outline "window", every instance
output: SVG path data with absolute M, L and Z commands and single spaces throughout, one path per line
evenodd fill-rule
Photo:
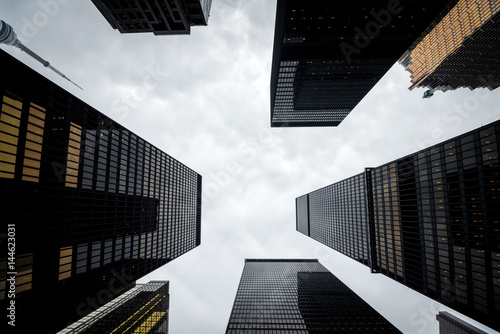
M 67 164 L 65 184 L 67 187 L 71 187 L 76 188 L 78 181 L 78 170 L 79 166 L 80 154 L 81 136 L 82 130 L 81 126 L 74 124 L 76 123 L 71 122 L 70 129 L 68 146 L 67 159 Z
M 18 140 L 20 121 L 21 116 L 22 102 L 13 99 L 6 96 L 4 96 L 0 116 L 0 177 L 13 179 L 14 177 Z
M 94 269 L 100 267 L 101 261 L 101 242 L 99 241 L 92 243 L 91 263 L 91 269 Z
M 112 259 L 112 250 L 113 240 L 110 239 L 105 241 L 104 253 L 103 260 L 103 265 L 105 265 L 111 263 Z
M 122 242 L 122 238 L 118 238 L 116 239 L 115 240 L 115 250 L 114 261 L 117 261 L 121 259 L 122 257 L 122 248 L 123 244 Z
M 93 184 L 94 172 L 94 160 L 96 148 L 96 130 L 86 130 L 85 133 L 84 149 L 83 162 L 82 185 L 82 189 L 92 189 Z
M 73 251 L 72 246 L 68 246 L 70 247 L 62 247 L 60 250 L 59 271 L 59 280 L 63 280 L 68 278 L 71 277 L 72 261 L 72 253 Z
M 40 162 L 44 129 L 45 109 L 31 102 L 29 113 L 26 137 L 26 143 L 24 160 L 22 180 L 26 181 L 37 182 L 39 181 L 40 166 Z
M 78 245 L 77 250 L 77 251 L 76 275 L 77 274 L 83 273 L 87 271 L 87 260 L 88 244 L 86 243 Z

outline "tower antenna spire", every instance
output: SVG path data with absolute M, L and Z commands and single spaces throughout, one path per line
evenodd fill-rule
M 39 56 L 21 43 L 17 38 L 17 36 L 12 27 L 6 23 L 2 20 L 0 20 L 0 42 L 5 44 L 10 45 L 17 47 L 23 51 L 27 53 L 38 61 L 44 66 L 49 68 L 79 88 L 83 90 L 81 87 L 72 81 L 62 73 L 51 65 L 50 63 Z

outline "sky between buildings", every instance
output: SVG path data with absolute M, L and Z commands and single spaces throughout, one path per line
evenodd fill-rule
M 316 258 L 404 333 L 439 333 L 435 315 L 441 310 L 457 313 L 381 275 L 371 274 L 368 268 L 295 231 L 295 198 L 301 195 L 362 172 L 365 167 L 380 165 L 499 119 L 500 109 L 500 90 L 462 90 L 436 94 L 430 99 L 422 99 L 423 90 L 408 91 L 411 76 L 397 63 L 337 128 L 270 128 L 270 77 L 276 1 L 266 0 L 214 0 L 208 27 L 193 27 L 190 36 L 155 36 L 151 34 L 122 35 L 114 31 L 90 1 L 71 0 L 11 1 L 0 2 L 0 18 L 12 26 L 21 41 L 82 87 L 82 91 L 13 47 L 2 45 L 2 49 L 203 176 L 202 242 L 200 246 L 145 277 L 140 282 L 158 279 L 170 281 L 170 333 L 216 334 L 225 331 L 243 267 L 245 258 Z M 465 317 L 460 316 L 483 330 L 487 328 Z

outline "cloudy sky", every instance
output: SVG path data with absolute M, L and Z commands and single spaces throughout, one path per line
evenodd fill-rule
M 378 84 L 337 128 L 270 128 L 270 78 L 276 0 L 214 0 L 208 27 L 193 27 L 190 36 L 155 36 L 151 34 L 123 35 L 114 31 L 90 1 L 70 0 L 5 0 L 0 2 L 0 18 L 13 26 L 21 41 L 82 87 L 82 91 L 16 49 L 3 44 L 1 48 L 92 106 L 185 164 L 203 176 L 202 245 L 147 276 L 141 282 L 158 279 L 171 281 L 170 333 L 216 333 L 225 332 L 245 258 L 316 258 L 404 333 L 439 333 L 435 314 L 440 310 L 457 313 L 381 275 L 370 274 L 369 269 L 295 231 L 295 197 L 359 173 L 367 166 L 377 166 L 491 122 L 500 118 L 500 90 L 492 92 L 485 90 L 438 93 L 431 99 L 422 100 L 423 90 L 408 91 L 410 75 L 396 64 Z M 479 323 L 467 320 L 485 330 Z

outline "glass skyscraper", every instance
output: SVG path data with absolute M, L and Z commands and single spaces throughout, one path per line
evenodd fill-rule
M 370 0 L 356 0 L 347 2 L 286 0 L 278 0 L 272 61 L 271 82 L 271 127 L 324 126 L 337 126 L 355 107 L 445 8 L 448 1 L 421 0 L 417 1 L 386 1 L 375 3 Z
M 187 0 L 165 1 L 145 0 L 141 1 L 127 0 L 92 0 L 93 3 L 113 28 L 118 30 L 122 33 L 138 33 L 151 32 L 157 35 L 165 35 L 190 34 L 191 26 L 207 26 L 212 0 Z
M 364 173 L 297 198 L 297 230 L 350 257 L 370 266 L 371 270 L 388 276 L 423 294 L 497 330 L 500 326 L 497 320 L 500 316 L 500 172 L 498 156 L 498 139 L 500 135 L 500 120 L 444 142 L 375 168 L 366 168 Z M 361 260 L 359 254 L 367 255 L 365 250 L 369 250 L 369 261 Z M 346 219 L 342 217 L 347 213 L 352 216 Z
M 263 333 L 289 333 L 306 334 L 339 332 L 340 333 L 400 333 L 395 327 L 316 260 L 310 259 L 246 259 L 244 268 L 227 328 L 226 334 Z
M 201 176 L 189 168 L 5 53 L 0 50 L 0 62 L 4 70 L 0 80 L 0 186 L 4 231 L 10 230 L 15 238 L 15 248 L 6 259 L 6 248 L 0 260 L 0 301 L 3 307 L 15 302 L 16 328 L 24 332 L 48 333 L 56 331 L 96 309 L 133 286 L 136 280 L 199 245 L 201 228 Z M 38 318 L 47 319 L 42 322 L 32 320 Z M 15 288 L 15 300 L 11 295 Z
M 456 89 L 461 87 L 473 89 L 478 88 L 488 88 L 492 90 L 500 87 L 500 46 L 495 42 L 500 36 L 500 2 L 496 0 L 479 0 L 475 1 L 461 0 L 454 6 L 450 6 L 449 10 L 442 13 L 421 37 L 416 41 L 399 61 L 411 75 L 411 89 L 418 87 Z
M 143 333 L 168 334 L 169 296 L 169 281 L 151 281 L 146 284 L 138 284 L 133 288 L 129 290 L 105 305 L 59 332 L 57 334 L 100 334 L 104 333 L 127 334 Z
M 443 311 L 436 315 L 436 318 L 439 322 L 439 334 L 488 334 L 483 331 L 478 329 L 470 324 L 451 314 Z
M 366 205 L 366 181 L 363 173 L 297 198 L 296 202 L 298 215 L 302 215 L 297 220 L 297 230 L 324 244 L 328 245 L 340 252 L 366 265 L 370 265 L 369 230 L 367 220 Z

